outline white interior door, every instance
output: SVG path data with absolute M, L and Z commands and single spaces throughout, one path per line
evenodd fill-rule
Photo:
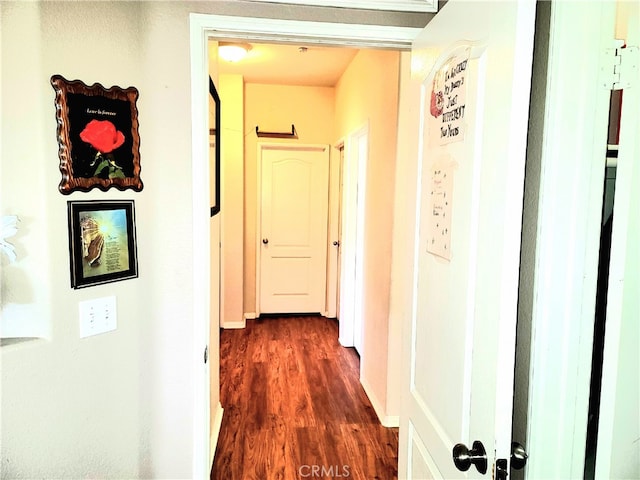
M 319 313 L 325 311 L 326 278 L 329 154 L 329 146 L 321 145 L 260 144 L 258 148 L 261 163 L 260 226 L 259 250 L 260 254 L 258 293 L 260 313 Z
M 412 66 L 421 66 L 422 95 L 416 251 L 413 319 L 405 347 L 404 370 L 409 372 L 403 401 L 399 461 L 399 478 L 421 479 L 434 478 L 505 478 L 500 470 L 509 468 L 516 317 L 524 172 L 535 13 L 535 2 L 469 2 L 450 0 L 414 42 Z M 471 450 L 480 441 L 486 452 L 484 469 L 480 460 L 455 465 L 451 455 L 457 443 Z M 474 453 L 482 457 L 479 447 Z
M 636 69 L 628 78 L 630 85 L 625 85 L 623 90 L 616 177 L 608 287 L 605 336 L 595 474 L 595 479 L 628 478 L 640 478 L 640 377 L 638 373 L 640 362 L 640 245 L 640 216 L 637 209 L 640 202 L 640 139 L 638 135 L 640 128 L 640 95 L 637 88 L 640 84 L 640 75 Z M 629 28 L 625 56 L 622 60 L 626 65 L 638 65 L 640 38 L 639 29 Z M 628 10 L 628 25 L 638 25 L 640 21 L 640 8 L 636 5 L 634 10 Z

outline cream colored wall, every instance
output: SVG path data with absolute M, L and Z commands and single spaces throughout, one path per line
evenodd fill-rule
M 222 277 L 223 309 L 221 313 L 221 327 L 243 326 L 244 322 L 244 252 L 243 248 L 244 226 L 244 104 L 244 83 L 241 75 L 219 75 L 219 94 L 221 98 L 222 134 L 221 144 L 222 148 L 221 162 L 222 222 Z
M 340 138 L 369 122 L 369 157 L 367 169 L 365 219 L 363 310 L 363 351 L 361 367 L 361 379 L 369 394 L 388 415 L 399 414 L 388 410 L 387 399 L 388 364 L 389 340 L 401 341 L 395 327 L 390 337 L 389 311 L 392 241 L 394 185 L 396 162 L 396 150 L 398 107 L 399 53 L 387 51 L 361 50 L 354 58 L 336 87 L 336 111 L 334 137 Z M 390 349 L 396 351 L 398 347 L 394 344 Z
M 38 58 L 42 57 L 40 37 L 39 10 L 36 5 L 25 5 L 21 8 L 0 2 L 1 39 L 2 55 L 1 59 L 2 77 L 0 85 L 2 96 L 2 130 L 1 197 L 2 215 L 20 214 L 19 232 L 9 240 L 15 246 L 19 261 L 15 265 L 8 264 L 4 255 L 0 254 L 2 269 L 2 306 L 0 331 L 3 337 L 51 337 L 53 328 L 48 307 L 51 301 L 51 293 L 49 288 L 51 248 L 50 242 L 43 242 L 39 245 L 38 239 L 47 239 L 47 224 L 38 218 L 46 202 L 42 195 L 24 195 L 25 190 L 36 192 L 46 191 L 47 175 L 33 171 L 32 158 L 46 156 L 43 140 L 42 118 L 29 115 L 35 108 L 43 109 L 45 102 L 53 100 L 40 63 L 30 63 L 17 71 L 13 66 L 22 64 L 22 58 Z M 56 176 L 54 190 L 60 178 L 55 160 L 56 154 L 54 150 L 54 164 L 48 171 Z M 16 91 L 32 91 L 24 100 Z M 24 148 L 19 141 L 28 139 L 29 148 Z M 20 42 L 19 47 L 9 48 L 9 42 Z M 25 326 L 24 317 L 31 319 Z
M 245 241 L 244 245 L 245 257 L 245 312 L 250 317 L 256 313 L 256 257 L 258 201 L 256 193 L 258 184 L 257 171 L 257 149 L 258 139 L 254 128 L 258 125 L 261 131 L 282 132 L 291 132 L 291 124 L 295 125 L 298 136 L 298 140 L 284 139 L 260 138 L 260 142 L 288 142 L 316 144 L 331 144 L 334 140 L 334 89 L 330 87 L 309 87 L 255 84 L 247 83 L 245 87 L 245 118 L 244 122 L 245 138 Z

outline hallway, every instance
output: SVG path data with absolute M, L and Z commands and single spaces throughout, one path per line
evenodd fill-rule
M 322 478 L 340 478 L 394 480 L 397 476 L 398 429 L 381 425 L 359 381 L 359 357 L 353 349 L 341 347 L 338 342 L 338 325 L 336 321 L 317 316 L 270 317 L 248 321 L 245 329 L 221 331 L 220 343 L 221 367 L 221 398 L 224 414 L 211 480 L 251 480 Z

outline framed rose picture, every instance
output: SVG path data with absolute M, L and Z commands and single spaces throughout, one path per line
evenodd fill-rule
M 59 165 L 62 177 L 59 187 L 61 193 L 68 194 L 74 191 L 88 191 L 95 187 L 105 191 L 112 187 L 122 190 L 129 189 L 140 191 L 144 187 L 140 178 L 140 164 L 138 123 L 136 102 L 138 97 L 138 91 L 133 86 L 125 89 L 115 86 L 107 89 L 98 83 L 88 86 L 79 80 L 69 81 L 59 75 L 53 75 L 50 80 L 56 94 L 55 98 Z
M 138 277 L 137 251 L 135 221 L 135 209 L 133 200 L 122 201 L 68 201 L 68 218 L 71 285 L 75 289 Z

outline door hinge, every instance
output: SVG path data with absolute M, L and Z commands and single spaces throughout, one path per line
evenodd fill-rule
M 620 40 L 616 40 L 616 44 L 614 48 L 605 49 L 602 71 L 602 85 L 609 90 L 620 90 L 632 87 L 637 83 L 640 58 L 639 48 L 636 46 L 624 46 L 624 42 Z

